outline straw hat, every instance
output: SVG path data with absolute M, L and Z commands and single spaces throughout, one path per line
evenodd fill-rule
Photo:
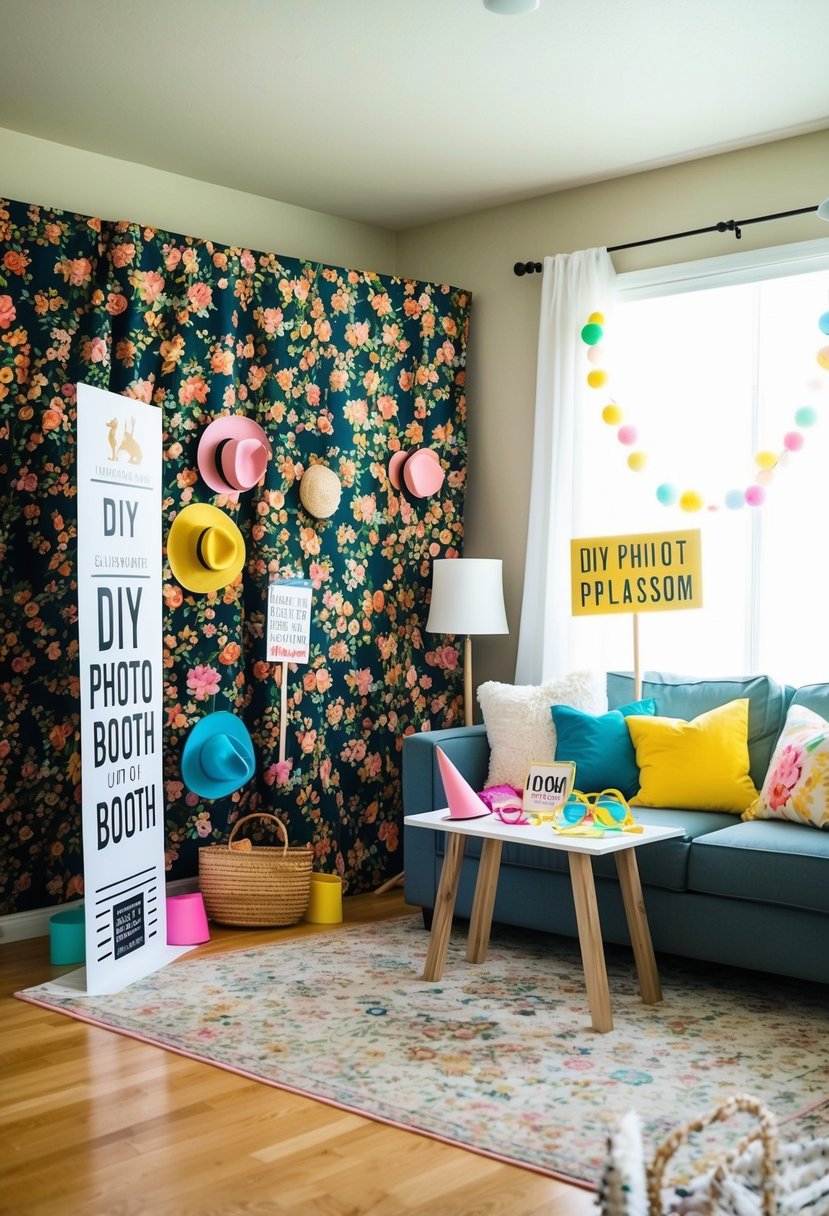
M 246 492 L 258 484 L 264 475 L 271 457 L 271 446 L 263 429 L 253 420 L 241 415 L 226 415 L 216 419 L 207 426 L 201 437 L 197 453 L 197 461 L 201 477 L 212 490 L 225 494 L 237 501 L 240 492 Z
M 242 535 L 234 521 L 223 510 L 208 504 L 191 504 L 183 508 L 174 519 L 168 535 L 167 550 L 171 570 L 175 579 L 190 591 L 208 592 L 220 589 L 233 582 L 242 569 L 245 559 L 245 547 Z
M 255 769 L 255 754 L 249 733 L 243 722 L 232 713 L 225 711 L 215 711 L 200 719 L 191 730 L 185 742 L 181 759 L 181 774 L 184 783 L 190 791 L 205 799 L 215 799 L 227 796 L 245 784 L 253 777 Z
M 329 518 L 335 513 L 339 505 L 341 494 L 341 485 L 339 477 L 330 467 L 322 464 L 313 464 L 304 472 L 299 485 L 299 494 L 302 505 L 308 514 L 321 519 Z

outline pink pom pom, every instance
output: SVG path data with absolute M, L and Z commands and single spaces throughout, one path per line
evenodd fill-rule
M 751 506 L 760 506 L 764 503 L 766 496 L 765 490 L 760 485 L 750 485 L 745 493 L 745 501 Z
M 802 435 L 797 430 L 786 434 L 783 441 L 785 449 L 791 452 L 799 451 L 803 447 L 804 439 Z
M 625 425 L 619 428 L 617 435 L 619 442 L 625 445 L 632 445 L 637 441 L 638 435 L 636 428 L 630 425 Z

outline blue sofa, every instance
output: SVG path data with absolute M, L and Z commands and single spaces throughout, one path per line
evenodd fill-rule
M 682 824 L 684 836 L 643 848 L 637 855 L 654 950 L 829 984 L 829 831 L 781 820 L 742 821 L 739 815 L 717 812 L 636 807 L 636 816 L 645 824 Z M 829 720 L 829 685 L 781 686 L 766 676 L 705 681 L 649 671 L 643 678 L 641 696 L 655 698 L 657 715 L 688 720 L 735 699 L 749 698 L 749 773 L 759 791 L 790 704 L 802 704 Z M 568 936 L 578 936 L 566 855 L 522 845 L 504 846 L 493 921 Z M 483 790 L 488 773 L 489 747 L 484 725 L 409 735 L 403 741 L 403 807 L 408 816 L 447 805 L 434 750 L 438 744 L 474 788 Z M 428 924 L 434 907 L 443 858 L 444 834 L 405 828 L 405 900 L 422 907 Z M 604 940 L 629 945 L 625 914 L 611 856 L 593 861 Z M 470 917 L 480 841 L 468 840 L 456 905 L 456 916 Z M 616 708 L 634 700 L 633 676 L 615 672 L 607 675 L 608 708 Z

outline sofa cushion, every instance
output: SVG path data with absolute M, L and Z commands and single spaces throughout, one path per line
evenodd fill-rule
M 630 717 L 626 719 L 634 746 L 640 773 L 640 791 L 630 804 L 654 807 L 672 807 L 741 813 L 757 798 L 757 791 L 748 774 L 749 758 L 747 741 L 748 719 L 748 698 L 741 698 L 701 714 L 689 722 L 677 718 L 657 717 Z
M 791 700 L 791 705 L 803 705 L 829 721 L 829 683 L 820 684 L 804 685 L 794 690 Z
M 698 837 L 691 846 L 688 873 L 688 888 L 695 891 L 755 902 L 829 913 L 829 883 L 826 876 L 829 863 L 829 833 L 815 831 L 807 826 L 776 820 L 759 820 L 741 823 Z M 824 943 L 815 943 L 815 949 L 824 949 Z
M 749 753 L 749 774 L 757 790 L 762 785 L 775 743 L 784 723 L 789 694 L 786 688 L 765 676 L 711 680 L 659 672 L 646 672 L 642 681 L 641 698 L 651 697 L 656 701 L 656 715 L 689 720 L 730 701 L 746 697 L 749 701 L 748 745 Z M 607 679 L 608 707 L 613 708 L 634 699 L 634 679 L 629 673 L 610 672 Z M 819 707 L 813 705 L 817 712 L 822 712 Z
M 639 773 L 635 752 L 625 717 L 639 715 L 654 715 L 655 703 L 652 698 L 629 704 L 600 715 L 588 714 L 568 706 L 553 706 L 551 710 L 556 732 L 556 760 L 573 761 L 576 765 L 576 787 L 585 792 L 599 792 L 608 788 L 617 788 L 629 799 L 639 790 Z
M 489 681 L 479 686 L 477 695 L 482 710 L 491 752 L 486 786 L 507 785 L 522 788 L 530 766 L 533 762 L 549 762 L 554 759 L 556 746 L 555 728 L 550 711 L 552 705 L 567 705 L 591 713 L 602 713 L 607 707 L 604 673 L 582 671 L 569 674 L 541 685 L 512 685 Z
M 829 721 L 802 704 L 792 704 L 789 709 L 785 725 L 774 751 L 760 795 L 743 814 L 744 819 L 782 819 L 819 828 L 829 828 Z

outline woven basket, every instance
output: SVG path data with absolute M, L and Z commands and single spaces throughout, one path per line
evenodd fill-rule
M 233 827 L 226 846 L 214 845 L 199 849 L 199 883 L 208 918 L 219 924 L 240 927 L 282 927 L 297 923 L 305 913 L 309 900 L 313 854 L 310 849 L 302 847 L 289 848 L 286 828 L 278 817 L 263 812 L 242 817 Z M 270 819 L 277 825 L 283 840 L 283 847 L 253 846 L 247 838 L 234 844 L 234 838 L 240 826 L 252 819 Z
M 608 1155 L 599 1185 L 598 1203 L 600 1216 L 797 1216 L 827 1216 L 829 1212 L 829 1135 L 805 1141 L 778 1141 L 775 1118 L 758 1099 L 746 1094 L 725 1099 L 710 1115 L 687 1122 L 672 1132 L 656 1150 L 650 1163 L 646 1162 L 639 1114 L 629 1109 L 609 1136 Z M 700 1176 L 679 1186 L 667 1184 L 667 1168 L 678 1151 L 693 1134 L 740 1113 L 754 1116 L 755 1124 L 738 1146 Z

